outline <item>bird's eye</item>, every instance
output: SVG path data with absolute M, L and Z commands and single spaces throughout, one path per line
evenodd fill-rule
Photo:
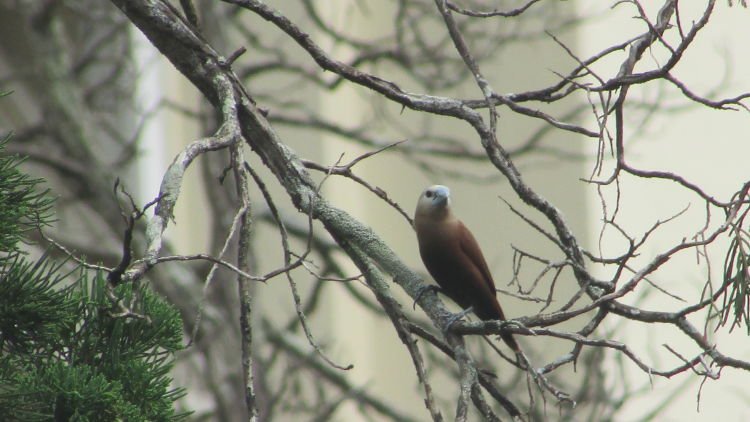
M 432 191 L 427 191 L 426 193 L 425 191 L 425 195 L 427 198 L 431 198 L 433 195 Z

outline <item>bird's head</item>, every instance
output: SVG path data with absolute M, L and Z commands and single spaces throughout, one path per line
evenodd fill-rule
M 450 190 L 448 187 L 441 185 L 434 185 L 425 189 L 420 196 L 417 204 L 416 215 L 421 216 L 441 217 L 450 214 Z

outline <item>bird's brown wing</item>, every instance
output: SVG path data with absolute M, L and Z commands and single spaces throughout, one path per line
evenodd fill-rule
M 483 293 L 482 297 L 486 299 L 479 303 L 475 303 L 476 308 L 475 313 L 482 319 L 496 319 L 505 320 L 505 316 L 497 299 L 495 285 L 488 266 L 479 246 L 478 243 L 470 231 L 460 221 L 458 227 L 460 248 L 464 254 L 479 271 L 482 276 L 483 285 L 488 291 Z M 516 352 L 520 352 L 519 346 L 511 333 L 507 332 L 500 335 L 508 346 Z
M 493 296 L 497 293 L 492 276 L 486 261 L 476 240 L 473 235 L 460 220 L 458 223 L 458 237 L 461 250 L 464 254 L 479 271 L 482 275 L 483 281 L 489 291 Z

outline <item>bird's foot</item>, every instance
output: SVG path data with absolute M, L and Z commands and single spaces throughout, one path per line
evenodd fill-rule
M 413 303 L 413 309 L 416 309 L 416 305 L 420 300 L 423 295 L 429 291 L 436 292 L 434 293 L 440 292 L 442 291 L 440 287 L 433 285 L 425 285 L 418 290 L 417 295 Z
M 444 327 L 444 331 L 447 332 L 451 329 L 452 325 L 454 324 L 473 311 L 473 306 L 472 308 L 471 306 L 467 308 L 458 313 L 451 315 L 446 322 L 445 326 Z

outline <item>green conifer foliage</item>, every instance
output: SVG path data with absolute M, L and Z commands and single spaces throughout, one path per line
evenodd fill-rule
M 4 421 L 169 421 L 184 419 L 186 415 L 175 413 L 174 402 L 184 394 L 183 390 L 172 388 L 170 374 L 174 353 L 182 348 L 182 323 L 178 311 L 143 284 L 125 283 L 114 288 L 109 295 L 106 274 L 81 268 L 71 272 L 45 254 L 39 260 L 30 260 L 20 247 L 24 233 L 48 223 L 51 218 L 51 202 L 46 193 L 39 189 L 40 180 L 31 178 L 18 170 L 21 159 L 2 155 L 7 136 L 0 144 L 0 418 Z

